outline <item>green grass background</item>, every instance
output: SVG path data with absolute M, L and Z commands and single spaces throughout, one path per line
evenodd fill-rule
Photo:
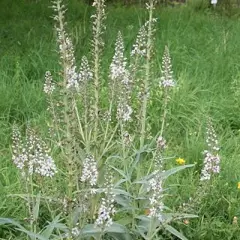
M 197 11 L 193 8 L 184 6 L 172 8 L 157 8 L 154 16 L 158 18 L 154 52 L 156 60 L 154 69 L 160 73 L 160 66 L 164 45 L 168 45 L 170 50 L 175 78 L 177 82 L 177 89 L 171 100 L 168 120 L 169 126 L 166 130 L 169 141 L 169 155 L 185 158 L 186 163 L 196 163 L 196 167 L 183 172 L 169 179 L 171 190 L 167 199 L 167 205 L 174 209 L 186 201 L 196 190 L 202 165 L 204 145 L 204 127 L 207 114 L 212 117 L 219 138 L 221 149 L 221 173 L 214 181 L 210 192 L 197 209 L 199 218 L 190 221 L 188 226 L 176 222 L 176 226 L 190 239 L 198 240 L 211 239 L 240 239 L 240 227 L 232 224 L 233 216 L 240 217 L 240 189 L 237 189 L 237 183 L 240 179 L 240 120 L 239 115 L 240 99 L 240 22 L 237 15 L 229 17 L 207 9 Z M 23 125 L 27 121 L 36 122 L 40 127 L 45 128 L 46 104 L 42 90 L 44 81 L 45 70 L 55 71 L 59 70 L 57 49 L 53 27 L 52 11 L 49 7 L 50 2 L 46 0 L 36 1 L 21 0 L 17 1 L 1 0 L 0 5 L 0 217 L 11 217 L 23 221 L 25 214 L 22 202 L 11 194 L 21 193 L 17 171 L 11 160 L 11 125 L 15 121 Z M 126 51 L 130 51 L 140 25 L 144 22 L 146 14 L 143 8 L 136 6 L 125 7 L 118 5 L 108 6 L 105 39 L 106 46 L 102 63 L 104 70 L 107 74 L 113 53 L 116 36 L 119 30 L 123 33 Z M 82 55 L 90 56 L 91 25 L 89 20 L 93 10 L 90 6 L 85 5 L 76 0 L 71 0 L 68 4 L 69 9 L 67 13 L 68 30 L 72 37 L 75 46 L 77 63 L 79 63 Z M 152 124 L 152 133 L 156 134 L 160 126 L 161 103 L 156 98 L 150 107 L 149 119 Z M 5 239 L 16 239 L 7 230 L 0 226 L 0 238 Z M 168 167 L 175 166 L 174 158 L 167 163 Z M 175 239 L 167 235 L 165 239 Z

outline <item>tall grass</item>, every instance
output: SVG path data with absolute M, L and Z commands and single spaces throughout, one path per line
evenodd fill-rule
M 2 11 L 1 32 L 2 53 L 0 74 L 1 78 L 1 153 L 0 176 L 1 182 L 0 203 L 1 223 L 12 223 L 1 225 L 0 236 L 4 239 L 26 239 L 25 231 L 30 239 L 49 239 L 51 228 L 55 229 L 52 233 L 57 239 L 72 238 L 77 231 L 91 232 L 94 228 L 95 237 L 101 238 L 107 231 L 109 236 L 118 239 L 120 235 L 134 239 L 173 239 L 166 231 L 174 232 L 173 226 L 190 239 L 238 239 L 239 226 L 236 220 L 239 216 L 238 190 L 239 172 L 239 122 L 238 117 L 239 99 L 239 55 L 237 49 L 239 41 L 238 31 L 240 26 L 237 20 L 224 17 L 211 12 L 196 12 L 184 7 L 172 9 L 154 9 L 154 17 L 160 18 L 154 26 L 156 30 L 152 39 L 153 43 L 149 65 L 152 69 L 150 78 L 144 59 L 137 63 L 137 72 L 130 72 L 139 80 L 133 91 L 133 122 L 126 123 L 116 116 L 119 98 L 113 100 L 111 120 L 109 114 L 109 69 L 114 53 L 116 39 L 120 30 L 125 48 L 124 57 L 130 59 L 130 53 L 139 29 L 149 17 L 145 9 L 139 8 L 107 7 L 108 14 L 104 24 L 108 27 L 101 37 L 105 45 L 101 53 L 100 73 L 101 85 L 85 85 L 83 90 L 90 95 L 84 106 L 82 97 L 66 91 L 60 83 L 68 78 L 61 73 L 65 66 L 59 66 L 52 20 L 49 16 L 53 14 L 46 1 L 21 5 L 15 3 L 11 5 L 11 11 Z M 51 179 L 34 178 L 27 193 L 18 170 L 13 165 L 10 148 L 12 125 L 15 121 L 19 125 L 25 142 L 25 129 L 29 123 L 51 148 L 51 154 L 58 168 L 58 173 Z M 73 41 L 77 66 L 80 66 L 82 56 L 87 55 L 90 67 L 95 58 L 90 55 L 92 34 L 90 16 L 95 12 L 94 8 L 73 1 L 68 6 L 66 17 L 68 24 L 66 30 Z M 170 221 L 164 222 L 165 228 L 153 221 L 148 223 L 150 206 L 148 200 L 153 191 L 146 193 L 144 177 L 157 167 L 163 171 L 176 167 L 175 158 L 184 158 L 186 164 L 196 163 L 194 167 L 187 169 L 163 180 L 163 186 L 171 189 L 159 195 L 158 201 L 162 202 L 172 210 L 160 209 L 169 217 L 171 212 L 176 213 Z M 199 183 L 204 157 L 201 152 L 206 149 L 205 138 L 205 130 L 207 117 L 211 116 L 220 142 L 221 168 L 219 176 L 215 176 L 207 186 L 205 194 L 201 195 Z M 176 85 L 169 94 L 167 108 L 163 100 L 163 91 L 159 86 L 162 64 L 162 58 L 165 46 L 169 48 Z M 99 194 L 89 198 L 83 191 L 93 187 L 81 179 L 85 161 L 90 161 L 93 167 L 97 159 L 98 185 L 93 189 Z M 110 216 L 115 222 L 112 229 L 105 225 L 98 228 L 86 224 L 94 224 L 98 218 L 98 209 L 104 209 L 105 204 L 111 205 L 112 197 L 115 202 L 114 207 L 118 212 Z M 151 87 L 147 107 L 146 115 L 141 115 L 141 106 L 135 97 L 141 88 L 142 81 L 148 81 Z M 50 70 L 59 92 L 47 101 L 43 92 L 44 76 L 46 70 Z M 161 129 L 164 112 L 166 112 L 166 123 L 161 134 L 167 141 L 168 146 L 164 151 L 156 149 L 158 135 Z M 52 100 L 59 117 L 63 114 L 63 122 L 59 125 L 52 121 L 47 108 Z M 98 112 L 94 106 L 97 102 L 92 97 L 95 90 L 99 92 Z M 79 216 L 88 198 L 90 211 Z M 116 86 L 115 91 L 126 93 L 125 86 Z M 200 216 L 192 220 L 189 215 L 183 215 L 183 211 Z M 165 159 L 162 163 L 152 161 L 158 157 Z M 53 135 L 48 135 L 48 127 L 54 128 Z M 26 203 L 27 198 L 31 206 L 29 214 Z M 126 60 L 127 65 L 132 64 L 136 60 Z M 57 214 L 66 206 L 61 216 Z M 15 230 L 14 225 L 20 228 L 20 232 Z M 148 89 L 146 82 L 142 89 Z M 104 175 L 110 176 L 106 181 Z M 177 232 L 178 237 L 185 238 Z M 159 230 L 156 236 L 155 229 Z

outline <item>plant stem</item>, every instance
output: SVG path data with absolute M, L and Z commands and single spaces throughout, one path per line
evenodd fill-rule
M 72 146 L 71 141 L 72 143 L 71 124 L 69 114 L 71 105 L 69 100 L 72 96 L 71 95 L 72 93 L 67 90 L 68 78 L 68 58 L 66 48 L 67 50 L 67 40 L 65 35 L 64 24 L 64 13 L 62 10 L 61 2 L 59 0 L 57 3 L 59 28 L 58 32 L 60 33 L 62 41 L 64 51 L 62 51 L 62 57 L 63 79 L 63 101 L 64 107 L 63 111 L 65 127 L 64 131 L 66 144 L 65 151 L 65 156 L 67 161 L 68 181 L 68 186 L 67 195 L 70 201 L 69 202 L 69 208 L 70 212 L 69 217 L 69 228 L 73 227 L 72 226 L 72 209 L 73 187 L 73 162 L 71 156 Z
M 101 40 L 102 28 L 102 22 L 104 15 L 103 6 L 104 8 L 104 0 L 100 0 L 96 1 L 96 9 L 97 13 L 96 14 L 96 18 L 94 28 L 94 37 L 93 42 L 94 50 L 93 54 L 94 62 L 94 109 L 94 143 L 96 144 L 98 133 L 99 113 L 99 99 L 100 73 L 99 68 L 100 70 L 100 58 L 102 39 Z
M 165 90 L 164 102 L 163 109 L 162 121 L 160 135 L 161 137 L 163 134 L 163 132 L 166 120 L 167 112 L 168 95 L 166 91 L 168 90 Z
M 154 4 L 153 0 L 150 0 L 149 5 L 149 11 L 148 30 L 147 45 L 146 62 L 144 83 L 144 89 L 142 106 L 141 113 L 141 123 L 140 142 L 140 150 L 144 145 L 145 135 L 147 116 L 147 110 L 148 96 L 150 76 L 150 69 L 151 65 L 150 61 L 152 48 L 152 32 L 153 32 L 152 28 L 153 12 Z

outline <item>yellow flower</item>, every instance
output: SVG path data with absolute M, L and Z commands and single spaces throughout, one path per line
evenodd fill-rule
M 238 182 L 237 187 L 239 190 L 240 188 L 240 182 Z
M 180 165 L 184 165 L 185 164 L 185 160 L 182 158 L 178 158 L 177 160 L 176 158 L 176 163 Z

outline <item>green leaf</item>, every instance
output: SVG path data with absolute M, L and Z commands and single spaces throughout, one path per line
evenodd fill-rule
M 43 240 L 49 240 L 49 238 L 45 238 L 45 237 L 39 234 L 36 234 L 32 232 L 25 229 L 16 229 L 18 230 L 25 233 L 30 237 L 34 239 Z
M 85 237 L 93 237 L 95 239 L 99 238 L 102 232 L 102 229 L 98 227 L 97 227 L 93 224 L 89 224 L 85 226 L 84 227 L 82 230 L 82 236 Z
M 138 226 L 137 224 L 136 227 L 137 230 L 133 231 L 136 232 L 137 236 L 139 233 L 141 235 L 143 239 L 147 239 L 147 235 L 146 237 L 145 232 L 147 232 L 147 231 L 144 226 L 140 225 Z
M 164 228 L 172 234 L 182 240 L 188 240 L 185 236 L 173 227 L 169 225 L 165 224 L 164 223 Z
M 192 167 L 195 165 L 193 164 L 187 164 L 189 165 L 180 166 L 167 170 L 163 172 L 157 173 L 158 174 L 159 174 L 158 176 L 162 177 L 164 179 L 182 170 L 187 168 Z M 147 183 L 149 180 L 149 179 L 153 178 L 156 174 L 156 173 L 152 173 L 151 174 L 146 176 L 140 180 L 139 181 L 135 181 L 134 183 L 138 183 L 143 184 Z
M 114 222 L 112 225 L 106 228 L 105 232 L 109 235 L 117 240 L 130 240 L 132 239 L 127 228 L 124 226 L 118 223 Z
M 53 221 L 48 224 L 45 229 L 41 234 L 43 236 L 49 239 L 53 233 L 54 229 L 63 230 L 63 231 L 67 231 L 67 226 L 61 223 L 60 222 L 60 214 L 56 216 L 53 220 Z
M 116 195 L 114 198 L 116 202 L 120 205 L 124 207 L 124 210 L 132 208 L 131 204 L 129 203 L 131 203 L 129 199 L 124 196 L 120 195 Z M 122 208 L 121 210 L 123 210 Z
M 126 175 L 123 170 L 117 168 L 112 166 L 110 166 L 110 167 L 119 173 L 124 179 L 128 181 L 130 179 L 129 176 Z
M 113 224 L 106 228 L 105 232 L 110 233 L 127 233 L 128 231 L 126 227 L 122 225 L 115 222 L 113 222 Z
M 15 226 L 19 228 L 19 229 L 23 229 L 26 230 L 23 226 L 16 221 L 12 219 L 6 218 L 0 218 L 0 225 L 10 224 Z
M 164 216 L 166 217 L 168 215 L 170 216 L 171 214 L 171 218 L 175 220 L 180 219 L 184 219 L 197 218 L 198 216 L 193 214 L 179 213 L 165 213 Z
M 160 173 L 160 177 L 165 178 L 169 177 L 169 176 L 174 174 L 184 169 L 189 168 L 195 166 L 195 164 L 189 164 L 187 165 L 179 166 L 165 171 L 165 172 Z
M 135 218 L 140 220 L 137 226 L 139 230 L 140 229 L 142 233 L 143 234 L 148 232 L 148 231 L 151 219 L 151 218 L 144 215 L 140 215 Z
M 126 179 L 121 179 L 114 184 L 114 188 L 118 188 L 121 184 L 127 181 Z
M 142 147 L 142 149 L 137 150 L 135 154 L 136 155 L 135 159 L 131 164 L 130 166 L 132 167 L 129 169 L 130 174 L 131 176 L 134 170 L 137 166 L 137 165 L 141 159 L 141 156 L 144 151 L 145 153 L 145 149 L 147 149 L 147 145 L 146 145 Z
M 120 219 L 117 221 L 117 223 L 125 226 L 132 223 L 132 217 L 124 217 Z
M 143 215 L 140 215 L 135 218 L 143 221 L 150 222 L 151 218 L 147 216 Z
M 36 221 L 37 221 L 39 213 L 40 201 L 41 199 L 40 194 L 41 193 L 37 194 L 36 198 L 36 202 L 34 207 L 33 210 L 33 220 Z
M 111 191 L 115 194 L 118 195 L 122 194 L 121 195 L 127 196 L 132 198 L 132 195 L 127 192 L 123 190 L 118 188 L 119 189 L 115 188 Z
M 49 239 L 44 237 L 44 236 L 37 234 L 27 230 L 28 229 L 26 229 L 20 224 L 16 221 L 12 219 L 6 218 L 0 218 L 0 225 L 10 224 L 14 226 L 16 226 L 16 228 L 15 229 L 25 233 L 31 238 L 41 240 L 49 240 Z
M 107 233 L 107 235 L 111 236 L 113 239 L 118 240 L 132 240 L 131 236 L 130 235 L 115 233 Z
M 131 240 L 130 235 L 126 227 L 122 225 L 115 222 L 113 222 L 113 224 L 108 227 L 103 232 L 117 239 L 130 240 Z M 103 233 L 101 228 L 97 227 L 93 224 L 87 224 L 82 230 L 82 236 L 85 237 L 93 237 L 94 239 L 98 239 L 102 233 Z M 116 238 L 117 237 L 119 238 Z

